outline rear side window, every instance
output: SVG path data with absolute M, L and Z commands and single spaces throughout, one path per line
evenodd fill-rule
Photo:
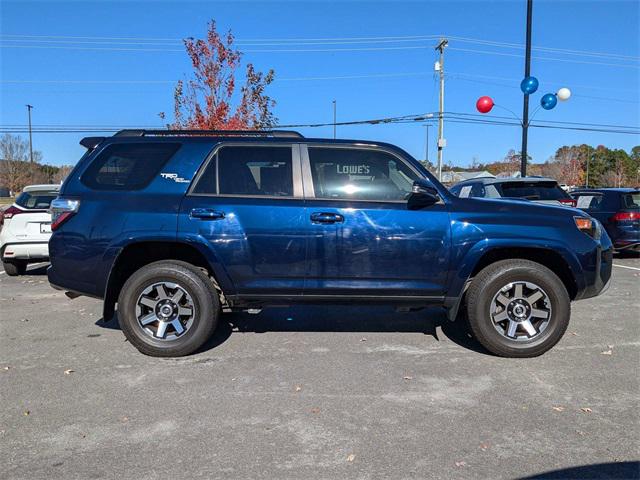
M 623 202 L 624 208 L 631 209 L 640 209 L 640 192 L 633 192 L 635 193 L 623 194 Z
M 49 192 L 41 191 L 43 192 L 22 192 L 16 199 L 15 203 L 21 207 L 27 209 L 32 209 L 36 210 L 43 209 L 48 209 L 52 200 L 58 196 L 58 192 L 53 191 Z
M 520 198 L 525 198 L 531 200 L 556 200 L 572 198 L 554 182 L 533 182 L 529 183 L 523 182 L 507 182 L 500 185 L 503 197 Z
M 219 149 L 215 157 L 208 164 L 193 189 L 194 194 L 212 194 L 248 196 L 293 197 L 293 187 L 292 150 L 290 146 L 281 147 L 261 146 L 227 146 Z
M 109 145 L 95 158 L 82 177 L 82 182 L 90 188 L 102 190 L 138 190 L 146 187 L 166 163 L 176 152 L 181 146 L 177 143 L 124 143 Z

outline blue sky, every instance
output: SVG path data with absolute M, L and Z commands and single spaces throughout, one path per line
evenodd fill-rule
M 446 53 L 446 111 L 475 113 L 475 100 L 482 95 L 491 95 L 497 103 L 521 114 L 522 98 L 518 87 L 523 71 L 522 49 L 503 46 L 524 43 L 525 1 L 319 2 L 227 2 L 1 1 L 1 65 L 0 126 L 26 125 L 26 103 L 33 104 L 33 126 L 54 125 L 161 125 L 157 112 L 172 110 L 173 83 L 189 71 L 188 59 L 177 39 L 204 35 L 208 19 L 216 19 L 220 30 L 231 29 L 246 52 L 244 58 L 263 70 L 274 68 L 277 78 L 268 91 L 277 101 L 276 114 L 282 124 L 332 121 L 332 99 L 338 100 L 338 122 L 437 111 L 438 91 L 433 69 L 436 39 L 406 39 L 410 36 L 440 35 L 476 39 L 471 41 L 452 39 Z M 532 72 L 540 81 L 540 90 L 531 98 L 534 110 L 541 95 L 567 85 L 575 95 L 551 111 L 540 110 L 535 119 L 638 127 L 640 123 L 639 62 L 640 50 L 639 1 L 550 1 L 534 0 L 533 46 L 555 50 L 534 50 Z M 510 148 L 520 149 L 520 130 L 516 127 L 454 123 L 445 126 L 445 162 L 465 166 L 475 158 L 484 163 L 501 159 Z M 628 149 L 640 142 L 638 135 L 536 128 L 530 130 L 529 151 L 535 162 L 546 161 L 560 145 L 583 143 Z M 338 126 L 338 137 L 382 140 L 397 144 L 419 158 L 424 158 L 425 128 L 418 124 Z M 78 144 L 81 133 L 49 134 L 34 134 L 34 148 L 43 151 L 45 163 L 74 163 L 84 151 Z M 299 129 L 307 136 L 332 136 L 332 127 Z M 375 41 L 332 40 L 320 44 L 302 39 L 349 39 L 376 37 Z M 129 37 L 130 41 L 64 38 L 60 37 Z M 430 159 L 435 159 L 435 128 L 431 128 Z M 301 39 L 288 47 L 270 39 Z M 359 48 L 372 50 L 344 51 L 309 51 Z M 400 42 L 379 37 L 405 37 Z M 510 115 L 496 109 L 491 114 Z

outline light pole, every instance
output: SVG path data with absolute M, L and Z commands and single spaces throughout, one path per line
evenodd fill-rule
M 527 147 L 528 135 L 529 117 L 528 113 L 529 107 L 529 93 L 523 90 L 524 96 L 523 104 L 522 127 L 521 169 L 521 176 L 526 177 L 527 161 Z M 533 0 L 527 0 L 526 40 L 525 66 L 524 79 L 530 78 L 531 48 L 532 11 Z
M 425 148 L 425 160 L 428 165 L 429 161 L 429 129 L 432 125 L 428 124 L 423 124 L 426 128 Z
M 32 128 L 31 115 L 31 111 L 33 108 L 33 106 L 28 104 L 26 106 L 28 110 L 28 116 L 29 136 L 30 158 L 30 162 L 33 163 L 33 158 L 32 137 Z
M 336 113 L 337 104 L 336 106 L 336 100 L 333 100 L 333 138 L 336 139 L 336 117 L 337 119 Z

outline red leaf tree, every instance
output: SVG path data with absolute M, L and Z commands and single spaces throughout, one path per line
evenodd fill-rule
M 215 20 L 208 23 L 208 32 L 206 40 L 190 38 L 183 40 L 193 67 L 193 78 L 177 82 L 174 93 L 174 120 L 168 127 L 174 129 L 206 129 L 229 130 L 260 129 L 273 127 L 277 120 L 271 111 L 276 102 L 265 93 L 266 87 L 274 80 L 274 71 L 270 70 L 265 74 L 256 70 L 251 63 L 247 64 L 244 83 L 238 92 L 236 88 L 236 73 L 241 64 L 241 52 L 234 47 L 234 38 L 230 30 L 223 39 L 217 32 Z M 165 118 L 164 111 L 159 116 Z

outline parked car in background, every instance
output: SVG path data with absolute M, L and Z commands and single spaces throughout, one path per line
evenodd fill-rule
M 49 256 L 48 249 L 48 242 L 51 235 L 51 216 L 48 210 L 52 201 L 59 194 L 60 184 L 34 185 L 25 187 L 17 197 L 14 203 L 3 211 L 0 220 L 2 227 L 0 231 L 0 254 L 5 272 L 11 276 L 24 274 L 28 263 L 35 262 L 47 261 Z
M 544 353 L 559 341 L 568 326 L 571 301 L 596 296 L 606 288 L 612 271 L 612 243 L 596 221 L 578 210 L 520 201 L 456 198 L 415 159 L 398 147 L 380 142 L 307 138 L 295 132 L 137 130 L 120 132 L 111 137 L 89 137 L 80 142 L 88 149 L 52 203 L 49 280 L 54 287 L 69 291 L 69 296 L 88 295 L 104 299 L 103 318 L 110 321 L 117 306 L 119 324 L 130 343 L 144 353 L 157 356 L 184 356 L 197 350 L 211 336 L 223 311 L 253 311 L 264 307 L 309 303 L 332 304 L 382 304 L 407 309 L 435 305 L 444 307 L 454 321 L 462 304 L 473 334 L 490 352 L 507 357 L 530 357 Z
M 577 203 L 577 207 L 583 210 L 601 222 L 612 240 L 615 249 L 619 251 L 631 251 L 640 252 L 640 189 L 634 188 L 601 188 L 599 189 L 590 189 L 576 190 L 571 194 Z
M 515 177 L 503 178 L 483 177 L 462 181 L 450 188 L 451 193 L 461 198 L 514 198 L 525 199 L 541 203 L 570 206 L 575 206 L 575 200 L 566 192 L 562 189 L 554 179 L 542 177 Z

